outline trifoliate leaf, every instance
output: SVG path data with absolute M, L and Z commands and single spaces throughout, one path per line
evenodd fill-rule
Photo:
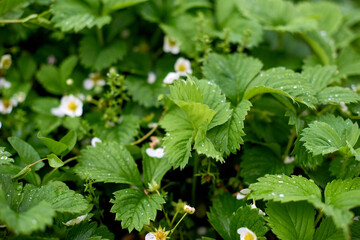
M 142 147 L 142 151 L 141 151 L 143 158 L 142 164 L 143 166 L 143 172 L 145 187 L 148 188 L 150 187 L 148 185 L 154 181 L 158 184 L 159 184 L 166 172 L 170 170 L 171 166 L 165 157 L 161 158 L 150 157 L 145 151 L 150 146 L 146 144 Z
M 69 231 L 66 236 L 66 240 L 78 240 L 82 239 L 99 240 L 104 239 L 109 240 L 113 240 L 114 238 L 114 234 L 109 231 L 105 225 L 98 227 L 96 222 L 93 222 L 89 223 L 85 221 L 82 222 L 73 226 Z
M 240 149 L 240 146 L 243 142 L 242 136 L 246 135 L 243 130 L 245 117 L 250 109 L 252 103 L 246 100 L 242 100 L 238 105 L 233 111 L 230 119 L 224 124 L 220 126 L 214 128 L 209 131 L 207 135 L 211 140 L 214 144 L 216 149 L 228 155 L 231 153 L 236 153 L 236 151 Z
M 129 76 L 126 80 L 125 84 L 127 89 L 129 93 L 132 97 L 134 101 L 138 102 L 142 105 L 146 107 L 158 107 L 162 104 L 160 103 L 162 102 L 158 101 L 158 96 L 161 94 L 165 94 L 167 89 L 163 87 L 163 83 L 162 82 L 158 80 L 152 84 L 150 84 L 147 82 L 145 77 Z
M 144 192 L 137 189 L 129 188 L 114 192 L 115 198 L 109 201 L 114 204 L 110 211 L 116 214 L 116 220 L 120 220 L 123 228 L 127 228 L 131 232 L 134 228 L 139 232 L 143 227 L 143 226 L 150 223 L 150 220 L 154 220 L 156 218 L 157 210 L 161 210 L 161 205 L 165 203 L 165 201 L 160 195 L 154 194 L 146 195 Z
M 337 151 L 344 147 L 350 146 L 354 146 L 358 139 L 360 135 L 360 131 L 357 123 L 352 123 L 350 119 L 345 120 L 340 117 L 336 117 L 333 115 L 327 115 L 322 118 L 321 121 L 314 122 L 308 125 L 310 126 L 304 129 L 302 135 L 301 141 L 304 142 L 304 145 L 307 149 L 309 151 L 316 155 L 322 154 L 323 155 Z
M 64 165 L 64 163 L 54 154 L 49 154 L 51 155 L 47 155 L 48 161 L 50 166 L 54 168 L 58 168 Z
M 311 84 L 301 75 L 290 70 L 282 68 L 274 68 L 263 72 L 251 82 L 248 86 L 243 98 L 245 99 L 249 99 L 256 95 L 266 93 L 277 93 L 283 95 L 292 99 L 295 101 L 305 104 L 309 107 L 313 107 L 317 100 L 314 96 L 315 94 L 314 90 Z
M 13 148 L 16 150 L 20 157 L 23 163 L 24 163 L 28 165 L 40 160 L 40 156 L 39 155 L 33 147 L 29 144 L 17 137 L 9 137 L 8 140 Z M 33 167 L 34 170 L 38 170 L 44 166 L 44 162 L 40 162 L 36 164 Z
M 241 158 L 242 160 L 240 164 L 240 176 L 244 178 L 244 182 L 247 184 L 254 183 L 258 178 L 263 176 L 266 174 L 285 174 L 289 175 L 293 172 L 294 166 L 293 164 L 285 164 L 282 159 L 274 154 L 269 148 L 263 147 L 254 147 L 250 148 L 245 148 L 244 153 Z
M 237 105 L 240 101 L 249 83 L 260 70 L 262 67 L 262 63 L 258 60 L 254 58 L 246 56 L 247 55 L 236 54 L 224 56 L 216 54 L 209 54 L 205 59 L 204 65 L 203 69 L 205 77 L 211 81 L 217 84 L 225 94 L 232 102 L 233 104 Z
M 335 33 L 341 25 L 342 19 L 342 14 L 338 5 L 328 2 L 301 2 L 297 7 L 300 11 L 303 16 L 316 20 L 318 23 L 317 25 L 319 30 L 322 30 L 326 32 L 331 35 Z
M 50 9 L 54 16 L 53 16 L 52 20 L 55 24 L 55 27 L 59 27 L 63 31 L 69 31 L 74 30 L 76 33 L 85 28 L 92 28 L 94 25 L 100 28 L 106 24 L 110 23 L 111 17 L 107 15 L 99 16 L 100 10 L 100 2 L 98 1 L 84 0 L 86 1 L 76 0 L 60 0 L 62 1 L 57 1 L 53 4 Z
M 5 151 L 5 147 L 0 147 L 0 165 L 5 164 L 9 164 L 14 162 L 14 161 L 11 157 L 10 159 L 11 154 L 9 152 Z
M 306 202 L 291 202 L 287 203 L 267 202 L 266 214 L 268 215 L 267 221 L 273 232 L 279 239 L 284 240 L 308 240 L 312 239 L 315 229 L 315 225 L 314 221 L 315 217 L 315 211 L 313 206 Z
M 245 227 L 251 230 L 259 238 L 263 237 L 268 230 L 266 226 L 265 225 L 265 221 L 262 215 L 259 214 L 259 210 L 257 209 L 251 209 L 250 206 L 244 206 L 239 208 L 231 218 L 230 223 L 230 231 L 231 239 L 233 240 L 237 240 L 239 239 L 239 235 L 237 232 L 238 228 Z
M 37 136 L 46 146 L 50 151 L 51 152 L 55 153 L 55 155 L 59 155 L 66 150 L 67 150 L 67 145 L 63 143 L 57 141 L 50 138 L 45 137 L 41 136 L 41 135 L 40 131 Z
M 283 203 L 293 201 L 307 201 L 313 204 L 321 203 L 321 192 L 318 186 L 314 182 L 303 177 L 298 176 L 274 175 L 266 175 L 264 177 L 259 178 L 257 183 L 251 184 L 249 188 L 253 191 L 250 193 L 249 198 L 261 199 L 268 200 L 278 201 Z
M 317 92 L 323 89 L 328 85 L 335 81 L 333 77 L 337 69 L 336 66 L 330 65 L 332 66 L 325 66 L 317 65 L 315 66 L 306 66 L 303 71 L 302 74 L 312 85 L 313 87 L 316 91 Z
M 237 210 L 240 206 L 244 206 L 244 202 L 238 200 L 229 193 L 225 193 L 218 196 L 218 198 L 213 200 L 213 204 L 210 208 L 210 212 L 207 213 L 208 218 L 210 223 L 223 239 L 227 240 L 231 240 L 230 221 L 233 215 Z
M 125 147 L 114 142 L 107 143 L 97 143 L 95 147 L 89 147 L 86 149 L 82 150 L 81 154 L 78 159 L 79 164 L 75 168 L 75 172 L 84 178 L 91 178 L 98 182 L 105 182 L 124 183 L 131 184 L 139 188 L 142 188 L 142 183 L 140 174 L 134 159 Z
M 85 37 L 80 41 L 79 54 L 81 63 L 86 67 L 99 71 L 110 66 L 115 63 L 119 60 L 125 55 L 126 51 L 126 46 L 124 42 L 119 40 L 105 45 L 106 46 L 101 46 L 95 37 L 90 35 Z
M 340 102 L 347 103 L 354 103 L 360 101 L 360 96 L 352 90 L 341 87 L 340 87 L 334 86 L 336 87 L 329 87 L 324 89 L 317 94 L 317 96 L 319 103 L 325 103 L 323 104 L 330 103 L 342 103 Z
M 239 0 L 237 3 L 238 9 L 247 17 L 258 21 L 264 25 L 265 29 L 273 30 L 283 32 L 299 32 L 312 30 L 316 29 L 317 25 L 316 21 L 312 17 L 308 17 L 301 14 L 294 5 L 293 3 L 287 1 L 277 0 L 257 0 L 253 1 Z
M 343 49 L 342 50 L 337 59 L 337 63 L 339 71 L 339 75 L 342 77 L 352 76 L 355 75 L 359 75 L 360 73 L 360 54 L 357 50 L 350 46 L 348 46 Z
M 113 127 L 105 127 L 103 122 L 101 122 L 95 126 L 94 130 L 95 132 L 95 136 L 98 136 L 100 139 L 108 141 L 115 141 L 121 144 L 128 144 L 132 143 L 135 139 L 139 132 L 140 126 L 140 122 L 141 122 L 140 118 L 134 115 L 123 115 L 120 123 L 116 125 Z
M 316 230 L 313 240 L 342 240 L 346 239 L 344 236 L 343 232 L 339 229 L 337 229 L 333 222 L 331 218 L 326 218 L 324 219 L 323 219 L 319 226 Z

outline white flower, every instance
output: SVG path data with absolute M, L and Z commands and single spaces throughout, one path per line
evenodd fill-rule
M 50 65 L 54 65 L 56 63 L 56 59 L 54 55 L 49 55 L 47 58 L 47 63 Z
M 148 75 L 147 81 L 149 84 L 153 84 L 156 80 L 156 74 L 153 72 L 149 72 Z
M 187 73 L 191 74 L 192 72 L 191 65 L 190 61 L 184 58 L 180 57 L 181 58 L 178 58 L 176 62 L 174 68 L 175 66 L 175 71 L 181 76 L 186 76 L 186 72 Z
M 260 214 L 265 216 L 266 215 L 262 210 L 257 208 L 255 204 L 251 204 L 250 207 L 251 205 L 251 209 L 258 209 L 259 213 Z
M 164 149 L 162 148 L 153 149 L 151 148 L 147 148 L 146 151 L 147 155 L 151 157 L 158 158 L 162 158 L 164 155 Z
M 348 111 L 348 107 L 346 106 L 345 102 L 340 102 L 341 110 L 341 111 L 345 112 Z
M 246 195 L 240 194 L 242 193 L 237 193 L 236 197 L 238 201 L 239 200 L 246 198 Z
M 180 51 L 179 45 L 176 42 L 172 40 L 167 36 L 165 36 L 164 39 L 164 43 L 163 48 L 164 52 L 171 52 L 173 54 L 178 54 Z
M 195 212 L 195 208 L 192 207 L 188 205 L 185 205 L 184 207 L 184 211 L 190 214 L 193 214 Z
M 102 140 L 100 138 L 96 137 L 94 137 L 93 139 L 92 137 L 91 144 L 93 147 L 96 147 L 96 143 L 98 142 L 102 142 Z
M 104 86 L 105 84 L 105 80 L 101 77 L 99 73 L 90 73 L 89 76 L 89 78 L 85 79 L 83 85 L 86 90 L 90 90 L 96 86 Z
M 82 106 L 83 108 L 83 104 L 81 100 L 76 97 L 72 95 L 68 95 L 70 96 L 64 96 L 62 97 L 60 106 L 57 108 L 52 108 L 51 110 L 52 114 L 59 117 L 64 117 L 62 116 L 67 115 L 71 117 L 81 116 L 83 111 Z
M 237 233 L 240 234 L 240 240 L 257 240 L 257 237 L 254 232 L 253 232 L 249 229 L 245 227 L 244 227 L 237 229 Z
M 152 233 L 147 233 L 145 237 L 145 240 L 157 240 L 154 234 Z
M 6 54 L 2 56 L 0 62 L 0 68 L 5 69 L 9 69 L 12 63 L 11 55 L 7 54 Z
M 15 94 L 14 95 L 11 100 L 11 101 L 13 104 L 13 106 L 17 106 L 18 103 L 21 103 L 25 101 L 26 95 L 24 92 L 19 92 Z
M 9 100 L 7 100 L 3 99 L 5 100 L 0 100 L 0 113 L 3 114 L 7 114 L 11 113 L 13 106 L 12 102 Z
M 11 83 L 5 80 L 7 79 L 4 78 L 0 78 L 0 88 L 6 88 L 6 89 L 11 87 Z
M 84 220 L 89 215 L 87 214 L 83 215 L 82 215 L 74 219 L 72 219 L 63 224 L 67 226 L 71 226 L 77 224 L 78 224 Z
M 71 84 L 72 86 L 74 82 L 73 79 L 70 78 L 66 80 L 66 84 L 70 86 Z
M 251 190 L 247 188 L 245 188 L 241 190 L 240 193 L 246 195 L 250 194 Z
M 285 164 L 289 164 L 294 162 L 295 161 L 295 157 L 293 156 L 287 156 L 284 161 Z
M 170 74 L 169 72 L 163 81 L 166 84 L 172 84 L 174 80 L 176 80 L 180 78 L 180 74 L 179 74 L 175 72 L 170 72 Z

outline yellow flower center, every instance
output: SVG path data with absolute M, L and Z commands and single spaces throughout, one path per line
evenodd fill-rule
M 187 68 L 186 67 L 184 64 L 180 64 L 178 68 L 180 72 L 185 72 Z
M 100 80 L 103 78 L 99 75 L 101 74 L 96 74 L 98 73 L 94 74 L 91 78 L 95 84 Z
M 157 240 L 166 240 L 167 234 L 166 232 L 161 229 L 158 229 L 154 234 L 154 235 L 156 239 Z
M 11 106 L 11 102 L 8 100 L 3 100 L 3 105 L 6 109 L 10 107 Z
M 172 47 L 176 46 L 176 42 L 170 39 L 167 41 L 169 41 L 169 45 Z
M 11 65 L 12 62 L 11 59 L 7 58 L 8 59 L 3 59 L 2 64 L 5 69 L 8 69 Z
M 67 107 L 69 107 L 67 108 L 71 111 L 75 111 L 77 108 L 77 104 L 74 102 L 70 102 Z
M 247 240 L 254 240 L 255 239 L 254 235 L 248 232 L 245 234 L 245 235 L 244 239 Z

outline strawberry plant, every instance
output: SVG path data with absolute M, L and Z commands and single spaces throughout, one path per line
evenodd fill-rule
M 0 239 L 129 239 L 162 240 L 168 239 L 237 240 L 277 239 L 284 240 L 341 240 L 360 239 L 360 104 L 360 6 L 359 1 L 239 0 L 0 0 Z

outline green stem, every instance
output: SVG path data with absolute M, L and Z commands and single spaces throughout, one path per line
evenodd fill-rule
M 341 169 L 340 178 L 341 179 L 343 179 L 345 175 L 346 171 L 346 168 L 349 157 L 348 155 L 345 155 L 343 161 Z
M 47 175 L 46 174 L 42 182 L 45 183 L 48 178 L 53 174 L 55 173 L 53 172 L 55 172 L 60 168 L 56 168 L 52 169 Z M 64 165 L 78 158 L 78 156 L 77 156 L 70 158 L 64 161 Z
M 97 33 L 98 39 L 100 46 L 104 46 L 104 40 L 103 33 L 101 28 L 97 27 Z
M 22 19 L 2 19 L 0 20 L 0 24 L 13 23 L 24 23 L 30 20 L 38 17 L 38 15 L 36 14 L 32 14 Z
M 170 237 L 173 233 L 174 231 L 182 220 L 183 220 L 188 213 L 186 212 L 182 217 L 177 223 L 173 229 L 171 231 L 169 237 L 170 239 Z
M 315 226 L 318 224 L 324 214 L 325 213 L 321 210 L 317 216 L 316 220 L 315 221 Z
M 284 161 L 285 159 L 289 154 L 290 151 L 293 144 L 293 142 L 297 134 L 296 133 L 296 129 L 295 131 L 294 126 L 291 130 L 291 135 L 290 135 L 288 143 L 283 156 Z
M 170 226 L 172 226 L 179 212 L 180 211 L 176 211 L 175 215 L 174 215 L 172 220 L 170 224 Z
M 172 223 L 171 223 L 169 218 L 165 210 L 163 204 L 162 206 L 162 210 L 166 219 L 167 222 L 170 227 L 171 227 Z
M 45 158 L 41 159 L 33 163 L 26 166 L 26 168 L 30 168 L 34 165 L 40 162 L 48 159 L 49 158 Z
M 199 160 L 199 156 L 195 151 L 194 156 L 194 167 L 193 171 L 192 188 L 192 195 L 191 199 L 192 206 L 195 206 L 196 198 L 196 192 L 197 180 L 197 176 L 196 176 L 198 169 Z
M 312 49 L 317 55 L 320 59 L 323 64 L 325 65 L 329 65 L 330 63 L 330 61 L 326 53 L 319 43 L 315 41 L 309 37 L 305 34 L 300 34 L 307 43 L 309 44 Z

